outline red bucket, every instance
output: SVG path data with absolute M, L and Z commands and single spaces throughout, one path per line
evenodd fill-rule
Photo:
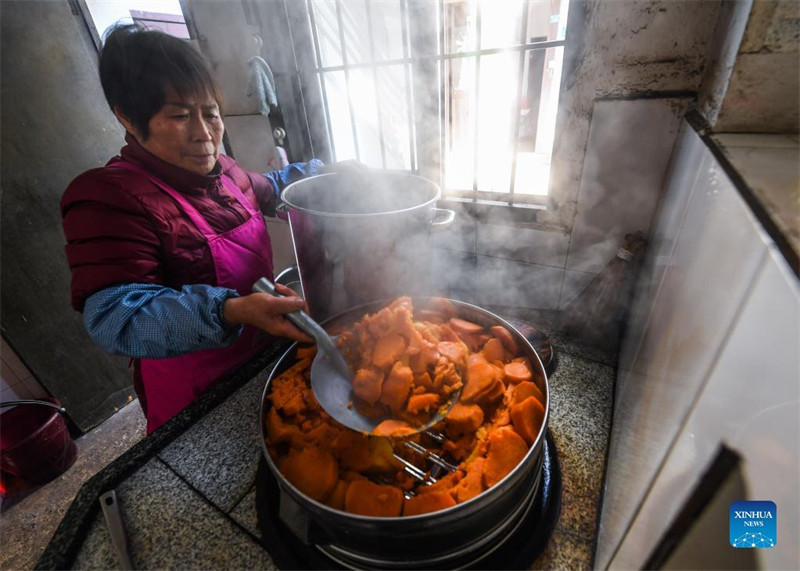
M 18 405 L 0 415 L 0 470 L 30 482 L 39 484 L 47 482 L 62 474 L 71 467 L 77 456 L 77 446 L 71 437 L 66 423 L 60 413 L 64 410 L 57 399 L 47 398 L 40 401 L 32 400 L 0 403 L 0 406 Z

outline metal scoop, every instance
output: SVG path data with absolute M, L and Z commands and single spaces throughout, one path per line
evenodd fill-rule
M 311 386 L 316 399 L 324 410 L 338 422 L 351 429 L 368 434 L 372 433 L 377 425 L 386 418 L 370 418 L 360 413 L 352 403 L 353 375 L 346 361 L 336 345 L 337 336 L 332 337 L 304 311 L 300 310 L 285 315 L 288 319 L 300 329 L 315 339 L 318 349 L 311 367 Z M 459 399 L 461 390 L 453 392 L 447 403 L 439 408 L 424 424 L 414 426 L 411 434 L 423 431 L 442 420 Z M 252 287 L 253 291 L 283 297 L 275 288 L 273 283 L 265 278 L 260 278 Z

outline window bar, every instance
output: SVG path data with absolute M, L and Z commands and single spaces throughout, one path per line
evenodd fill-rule
M 519 148 L 519 131 L 521 119 L 522 84 L 525 62 L 529 52 L 522 51 L 518 53 L 520 58 L 518 68 L 515 117 L 513 131 L 513 144 L 511 168 L 511 175 L 509 189 L 509 206 L 513 205 L 515 186 L 518 146 Z M 529 6 L 530 0 L 525 0 L 522 17 L 520 33 L 520 43 L 525 45 L 526 41 L 527 23 L 529 12 Z
M 336 0 L 335 2 L 337 21 L 339 29 L 339 35 L 340 45 L 344 70 L 347 98 L 354 144 L 354 148 L 356 156 L 356 160 L 361 162 L 358 139 L 358 135 L 350 87 L 350 69 L 347 55 L 342 12 L 341 7 L 341 0 Z
M 378 85 L 378 66 L 375 54 L 374 35 L 373 24 L 371 15 L 370 2 L 367 0 L 365 3 L 370 50 L 370 55 L 372 64 L 373 80 L 376 108 L 378 132 L 381 152 L 382 164 L 383 169 L 386 169 L 386 156 L 383 127 L 382 123 L 380 99 Z
M 320 49 L 316 23 L 315 20 L 312 0 L 306 0 L 312 34 L 317 67 L 316 71 L 322 95 L 323 101 L 328 140 L 333 162 L 337 162 L 337 156 L 335 143 L 330 116 L 330 109 L 327 97 L 327 91 L 325 81 L 323 64 Z
M 436 52 L 438 56 L 437 61 L 439 93 L 439 106 L 440 126 L 439 149 L 440 160 L 439 161 L 439 183 L 444 188 L 446 180 L 447 154 L 448 151 L 446 137 L 445 111 L 447 102 L 446 83 L 447 70 L 446 69 L 446 61 L 442 56 L 446 53 L 447 49 L 445 42 L 445 31 L 446 21 L 445 0 L 440 0 L 438 4 L 439 36 L 439 44 Z
M 481 55 L 479 50 L 475 60 L 475 97 L 474 104 L 475 116 L 474 120 L 473 161 L 473 201 L 477 201 L 478 193 L 478 177 L 479 159 L 478 155 L 479 145 L 479 115 L 480 93 L 480 69 Z M 476 5 L 476 46 L 480 51 L 481 41 L 481 5 L 479 1 Z
M 415 57 L 400 58 L 383 62 L 385 66 L 405 64 L 414 64 L 433 59 L 438 61 L 443 60 L 462 59 L 474 57 L 480 55 L 485 56 L 503 53 L 543 50 L 565 46 L 565 40 L 555 40 L 553 41 L 539 42 L 496 48 L 490 48 L 465 52 L 460 52 L 431 55 L 422 55 Z M 341 65 L 336 66 L 329 66 L 320 68 L 325 71 L 342 71 L 346 68 Z M 368 67 L 372 64 L 364 63 L 366 64 L 350 64 L 348 69 L 355 69 Z
M 412 84 L 411 63 L 404 63 L 403 68 L 405 76 L 406 97 L 409 145 L 408 149 L 409 155 L 409 166 L 411 171 L 418 172 L 419 166 L 416 155 L 413 98 L 412 93 Z M 410 62 L 409 43 L 408 8 L 406 0 L 400 0 L 403 54 L 404 58 Z

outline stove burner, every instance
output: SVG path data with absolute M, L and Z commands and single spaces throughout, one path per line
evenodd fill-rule
M 560 512 L 561 486 L 561 475 L 554 443 L 549 430 L 543 446 L 541 479 L 538 492 L 529 511 L 509 538 L 495 550 L 479 561 L 468 567 L 474 569 L 527 569 L 543 550 L 549 540 Z M 259 463 L 256 480 L 256 506 L 263 547 L 267 549 L 276 565 L 281 569 L 342 569 L 343 567 L 312 546 L 303 544 L 278 518 L 279 496 L 278 484 L 262 456 Z

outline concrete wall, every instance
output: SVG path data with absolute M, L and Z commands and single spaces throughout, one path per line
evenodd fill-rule
M 780 0 L 755 0 L 753 4 L 721 109 L 714 125 L 714 132 L 787 133 L 800 133 L 800 37 L 800 2 Z
M 0 135 L 2 144 L 0 190 L 2 194 L 2 259 L 2 335 L 40 384 L 62 401 L 72 419 L 84 430 L 99 423 L 132 396 L 132 376 L 125 358 L 109 356 L 93 345 L 86 334 L 80 316 L 69 306 L 70 276 L 65 257 L 59 200 L 68 183 L 82 171 L 103 165 L 123 145 L 123 133 L 107 106 L 97 79 L 96 52 L 80 14 L 73 13 L 67 1 L 0 1 L 0 18 L 2 26 Z

